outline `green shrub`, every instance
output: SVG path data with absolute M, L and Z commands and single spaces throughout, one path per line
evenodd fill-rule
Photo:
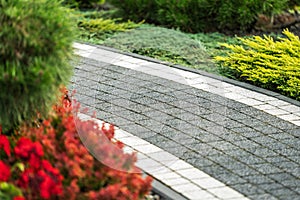
M 280 38 L 276 42 L 271 36 L 264 36 L 264 38 L 258 36 L 248 39 L 240 39 L 246 47 L 235 45 L 222 44 L 233 51 L 225 57 L 216 57 L 215 59 L 222 64 L 223 68 L 231 68 L 231 74 L 241 80 L 249 82 L 255 85 L 275 91 L 298 100 L 300 100 L 300 41 L 298 37 L 286 30 L 282 33 L 287 36 L 284 38 Z
M 0 0 L 0 8 L 1 6 L 0 19 L 1 28 L 0 37 L 0 124 L 5 129 L 9 129 L 23 121 L 29 122 L 38 112 L 43 116 L 48 110 L 56 98 L 59 86 L 63 84 L 67 84 L 72 73 L 72 68 L 69 63 L 69 59 L 72 51 L 72 45 L 74 34 L 74 27 L 70 19 L 71 14 L 69 10 L 61 6 L 58 0 L 37 0 L 33 1 L 21 0 Z
M 144 18 L 147 22 L 152 23 L 158 23 L 157 18 L 157 14 L 158 6 L 156 0 L 107 0 L 107 2 L 108 2 L 119 8 L 119 12 L 118 15 L 127 20 L 128 19 L 138 22 L 144 20 Z
M 149 26 L 144 25 L 139 28 L 123 33 L 119 33 L 104 41 L 104 45 L 122 50 L 127 52 L 131 52 L 140 54 L 148 56 L 173 63 L 183 65 L 200 69 L 205 69 L 209 71 L 214 71 L 214 69 L 207 65 L 210 64 L 208 60 L 209 56 L 206 51 L 204 46 L 198 41 L 191 39 L 188 35 L 176 30 L 169 29 Z
M 136 21 L 146 20 L 147 22 L 165 26 L 179 28 L 184 31 L 193 32 L 209 31 L 227 29 L 239 29 L 244 30 L 252 27 L 256 20 L 258 14 L 265 14 L 269 16 L 277 13 L 287 8 L 290 1 L 286 0 L 251 0 L 253 1 L 245 0 L 213 0 L 142 0 L 108 0 L 114 5 L 120 9 L 120 15 L 124 18 Z
M 64 0 L 63 2 L 64 4 L 69 6 L 73 8 L 86 9 L 90 8 L 94 8 L 105 3 L 105 0 Z

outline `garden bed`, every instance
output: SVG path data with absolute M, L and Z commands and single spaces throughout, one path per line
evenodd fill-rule
M 135 23 L 131 21 L 124 22 L 120 19 L 114 18 L 116 10 L 98 11 L 78 12 L 78 23 L 80 34 L 79 41 L 95 44 L 99 44 L 121 50 L 121 51 L 150 57 L 170 63 L 201 70 L 218 75 L 245 82 L 280 93 L 297 100 L 298 98 L 297 88 L 299 87 L 299 67 L 294 60 L 290 61 L 297 53 L 292 55 L 280 63 L 290 63 L 290 67 L 291 71 L 285 72 L 284 66 L 274 67 L 269 74 L 275 76 L 267 80 L 262 77 L 254 79 L 239 70 L 246 68 L 244 67 L 231 68 L 231 64 L 223 62 L 220 56 L 225 58 L 233 54 L 233 48 L 227 48 L 231 45 L 247 49 L 253 48 L 245 42 L 247 40 L 255 42 L 260 42 L 252 40 L 254 35 L 258 35 L 264 38 L 264 34 L 275 40 L 275 44 L 279 43 L 280 38 L 287 37 L 281 33 L 282 27 L 286 27 L 290 25 L 295 34 L 298 35 L 298 17 L 292 13 L 286 12 L 280 15 L 277 15 L 270 26 L 270 19 L 263 15 L 258 16 L 260 17 L 253 29 L 246 31 L 241 31 L 223 30 L 227 35 L 218 32 L 210 33 L 185 33 L 178 30 L 170 29 L 147 24 L 145 22 Z M 294 45 L 290 47 L 286 46 L 285 52 L 291 51 L 298 52 L 300 47 L 297 44 L 297 38 L 294 38 Z M 250 56 L 247 62 L 247 69 L 255 74 L 257 66 L 255 63 L 248 62 L 251 56 L 246 54 L 242 56 Z M 276 78 L 278 74 L 287 74 L 287 79 Z M 277 52 L 277 49 L 269 50 L 266 49 L 263 53 L 272 52 Z M 283 53 L 277 57 L 282 57 L 290 53 Z M 254 52 L 260 52 L 260 49 L 254 49 Z M 282 46 L 289 41 L 282 41 Z M 240 34 L 239 38 L 234 33 Z M 265 43 L 267 48 L 270 44 Z M 267 63 L 266 59 L 265 61 L 258 61 Z M 275 61 L 275 66 L 279 63 Z M 216 56 L 220 59 L 215 60 Z M 226 42 L 226 45 L 221 44 Z

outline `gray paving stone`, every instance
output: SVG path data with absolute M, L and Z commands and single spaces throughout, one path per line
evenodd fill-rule
M 188 158 L 186 161 L 196 167 L 200 169 L 210 166 L 217 164 L 213 162 L 207 158 L 203 156 L 196 153 L 196 155 L 191 158 Z
M 263 176 L 252 175 L 250 176 L 245 176 L 242 178 L 248 181 L 248 182 L 252 184 L 259 185 L 265 183 L 275 183 L 275 181 L 270 178 L 267 177 L 269 176 L 261 175 Z
M 242 163 L 240 163 L 236 160 L 233 158 L 229 156 L 228 156 L 222 152 L 220 150 L 218 154 L 216 154 L 209 156 L 209 159 L 216 163 L 220 164 L 219 165 L 231 170 L 232 169 L 238 168 L 240 168 L 238 167 L 242 165 Z
M 300 173 L 299 168 L 295 168 L 291 169 L 292 168 L 288 168 L 284 170 L 289 173 L 298 178 L 300 178 Z
M 137 124 L 132 125 L 131 124 L 127 125 L 123 125 L 119 127 L 126 131 L 130 133 L 146 132 L 150 130 L 146 128 Z
M 254 195 L 247 196 L 251 199 L 260 200 L 277 200 L 279 199 L 275 197 L 270 194 L 256 194 Z
M 212 173 L 215 178 L 219 180 L 225 184 L 230 186 L 233 185 L 242 184 L 247 183 L 247 179 L 246 181 L 245 179 L 240 177 L 241 176 L 236 175 L 231 172 L 227 170 L 223 169 L 221 171 L 219 170 L 215 171 L 217 170 L 213 168 L 214 170 L 208 172 Z M 206 171 L 208 173 L 206 168 L 203 170 Z
M 163 124 L 160 122 L 156 120 L 152 119 L 147 119 L 145 120 L 141 120 L 137 122 L 136 123 L 152 131 L 157 133 L 161 133 L 162 128 L 167 125 Z
M 280 198 L 281 199 L 289 198 L 290 196 L 294 196 L 298 195 L 297 193 L 289 189 L 285 188 L 280 188 L 282 189 L 277 189 L 268 191 L 268 192 L 276 197 Z
M 266 147 L 253 147 L 255 148 L 250 148 L 248 149 L 250 153 L 251 152 L 253 154 L 262 158 L 271 157 L 277 156 L 279 154 L 274 151 Z
M 300 181 L 299 183 L 300 180 L 289 174 L 285 172 L 280 172 L 282 173 L 278 173 L 270 174 L 269 177 L 275 180 L 281 184 L 285 186 L 290 185 L 290 186 L 291 187 L 295 187 L 298 183 L 299 185 Z M 293 184 L 291 185 L 289 184 Z
M 85 60 L 76 67 L 73 87 L 79 90 L 78 97 L 88 106 L 92 109 L 97 109 L 97 115 L 101 118 L 120 126 L 120 128 L 148 141 L 188 162 L 228 185 L 253 199 L 287 199 L 289 194 L 292 200 L 299 192 L 299 185 L 300 173 L 298 167 L 300 163 L 299 144 L 300 128 L 295 125 L 247 105 L 186 85 L 154 76 L 117 66 L 90 60 Z
M 154 132 L 149 130 L 150 131 L 143 132 L 139 132 L 135 134 L 137 136 L 141 138 L 142 139 L 143 139 L 147 140 L 149 138 L 158 136 L 156 135 L 158 134 Z
M 267 191 L 278 189 L 285 187 L 280 183 L 276 182 L 274 183 L 267 183 L 259 184 L 259 187 L 264 190 Z
M 292 140 L 296 140 L 298 139 L 294 136 L 288 133 L 284 132 L 280 132 L 275 134 L 270 134 L 269 136 L 275 139 L 280 141 L 283 140 L 288 140 L 286 139 Z
M 202 117 L 202 119 L 204 115 L 212 114 L 212 111 L 210 109 L 204 108 L 200 106 L 196 105 L 198 106 L 194 105 L 196 106 L 185 108 L 184 110 L 196 115 Z
M 217 124 L 221 124 L 219 125 L 225 124 L 222 122 L 226 121 L 229 121 L 230 119 L 225 116 L 224 117 L 224 112 L 222 116 L 220 113 L 211 113 L 209 114 L 202 115 L 202 117 L 208 120 L 216 123 Z
M 236 120 L 244 124 L 245 125 L 250 126 L 248 127 L 253 127 L 260 126 L 258 127 L 262 126 L 266 126 L 267 124 L 263 122 L 260 121 L 260 120 L 253 118 L 247 118 L 243 119 L 240 119 Z
M 244 119 L 249 119 L 249 116 L 245 114 L 238 112 L 234 110 L 235 111 L 230 111 L 227 109 L 225 113 L 225 116 L 236 121 L 240 121 Z
M 269 174 L 280 173 L 284 171 L 279 168 L 271 164 L 267 163 L 262 163 L 264 164 L 251 164 L 250 166 L 258 171 L 263 174 Z
M 107 122 L 110 122 L 115 125 L 120 126 L 127 125 L 131 124 L 131 125 L 135 124 L 134 122 L 130 121 L 129 120 L 124 118 L 120 116 L 115 115 L 111 114 L 113 115 L 110 115 L 110 117 L 106 118 Z
M 245 157 L 240 155 L 241 154 L 240 150 L 239 152 L 233 153 L 232 153 L 233 155 L 231 156 L 233 156 L 238 160 L 244 163 L 249 165 L 252 164 L 261 164 L 266 162 L 266 161 L 257 156 L 250 154 L 248 154 L 250 155 Z M 229 153 L 227 152 L 226 152 L 227 154 Z
M 248 139 L 244 139 L 246 140 L 235 141 L 234 144 L 242 149 L 248 149 L 246 150 L 252 149 L 256 149 L 261 147 L 262 146 Z
M 291 123 L 281 120 L 277 118 L 278 119 L 274 119 L 271 123 L 271 125 L 281 130 L 285 131 L 298 128 L 297 126 Z
M 233 173 L 234 173 L 242 177 L 247 176 L 255 175 L 259 176 L 261 173 L 258 171 L 252 168 L 247 165 L 242 165 L 244 166 L 233 170 L 232 169 Z
M 279 149 L 286 148 L 287 146 L 274 139 L 271 137 L 263 135 L 256 137 L 252 137 L 249 139 L 263 146 L 266 146 L 271 149 Z
M 161 102 L 157 102 L 153 104 L 144 105 L 154 110 L 158 110 L 163 114 L 161 115 L 167 114 L 171 116 L 173 115 L 168 114 L 167 110 L 175 108 L 173 106 L 166 104 L 165 104 Z
M 207 143 L 212 146 L 213 146 L 217 149 L 223 151 L 223 152 L 229 150 L 239 150 L 240 148 L 231 143 L 227 141 L 215 141 L 217 142 L 213 142 Z
M 194 150 L 199 154 L 205 157 L 211 156 L 213 155 L 217 155 L 221 153 L 222 152 L 204 143 L 200 143 L 194 146 L 189 147 Z
M 279 129 L 269 125 L 263 125 L 261 126 L 254 126 L 253 128 L 258 131 L 262 132 L 262 133 L 267 135 L 268 134 L 272 134 L 280 132 L 280 131 Z
M 279 166 L 281 162 L 289 162 L 290 160 L 286 158 L 279 155 L 276 155 L 276 156 L 263 158 L 268 162 L 274 164 L 275 166 Z
M 196 137 L 196 138 L 205 143 L 216 142 L 216 141 L 220 141 L 223 139 L 218 136 L 213 134 L 212 134 L 208 132 L 206 133 L 208 134 L 198 134 Z
M 177 114 L 174 116 L 182 120 L 183 121 L 189 122 L 195 120 L 199 119 L 198 118 L 198 116 L 196 116 L 193 114 L 189 112 L 182 112 Z
M 246 138 L 240 134 L 232 131 L 228 129 L 226 129 L 222 131 L 218 133 L 217 132 L 217 136 L 221 138 L 226 141 L 229 141 L 233 143 L 236 141 L 245 140 Z
M 297 169 L 299 165 L 299 164 L 293 161 L 288 160 L 290 159 L 290 157 L 286 157 L 284 161 L 283 158 L 281 162 L 272 163 L 276 166 L 280 168 L 285 170 L 288 169 Z
M 183 158 L 186 153 L 190 152 L 190 149 L 189 149 L 184 146 L 181 145 L 177 146 L 171 146 L 163 147 L 163 149 L 170 153 L 171 153 L 176 156 L 180 158 Z
M 300 138 L 300 128 L 296 127 L 298 128 L 293 127 L 293 129 L 287 131 L 288 133 L 298 138 Z
M 130 104 L 129 103 L 128 108 L 129 110 L 133 110 L 137 113 L 144 114 L 142 115 L 149 116 L 146 113 L 154 110 L 148 106 L 140 104 L 134 103 Z
M 252 195 L 263 194 L 266 192 L 255 185 L 247 183 L 246 183 L 244 184 L 231 185 L 231 187 L 240 192 L 244 194 Z
M 279 149 L 273 150 L 276 152 L 280 154 L 288 157 L 291 156 L 299 156 L 300 158 L 300 151 L 296 149 L 292 148 L 287 148 L 283 149 Z
M 232 100 L 228 100 L 227 102 L 226 100 L 226 106 L 234 109 L 238 111 L 242 110 L 246 107 L 250 107 L 245 104 Z

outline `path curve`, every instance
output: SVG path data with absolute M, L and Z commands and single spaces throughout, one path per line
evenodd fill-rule
M 104 47 L 75 43 L 76 54 L 80 56 L 76 65 L 71 87 L 77 91 L 75 98 L 86 107 L 96 111 L 99 119 L 115 124 L 118 128 L 116 137 L 128 145 L 127 151 L 137 151 L 139 158 L 138 165 L 145 171 L 161 181 L 188 199 L 300 199 L 300 108 L 299 103 L 275 93 L 259 89 L 258 93 L 253 86 L 240 87 L 229 81 L 204 73 L 196 73 L 183 67 L 173 68 L 152 59 L 142 59 L 136 56 L 122 54 Z

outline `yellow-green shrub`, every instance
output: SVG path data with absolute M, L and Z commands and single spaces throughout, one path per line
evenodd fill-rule
M 126 22 L 120 22 L 120 19 L 114 19 L 94 18 L 83 18 L 78 21 L 78 25 L 80 32 L 80 36 L 82 40 L 87 41 L 88 41 L 95 38 L 101 40 L 106 39 L 110 35 L 117 32 L 125 32 L 125 31 L 139 27 L 143 22 L 143 21 L 139 23 L 135 23 L 129 20 Z
M 141 23 L 137 24 L 133 22 L 129 21 L 124 23 L 117 23 L 118 19 L 107 19 L 99 18 L 97 19 L 85 19 L 79 22 L 78 25 L 80 27 L 85 29 L 92 33 L 105 32 L 120 32 L 135 28 L 139 27 Z
M 238 38 L 243 42 L 243 46 L 221 44 L 233 51 L 224 57 L 215 57 L 216 61 L 220 62 L 222 67 L 230 69 L 228 72 L 239 79 L 246 81 L 259 86 L 265 88 L 278 92 L 295 99 L 300 100 L 300 38 L 287 30 L 282 32 L 286 37 L 279 38 L 276 42 L 275 40 L 269 36 L 261 37 L 257 36 L 248 39 Z

